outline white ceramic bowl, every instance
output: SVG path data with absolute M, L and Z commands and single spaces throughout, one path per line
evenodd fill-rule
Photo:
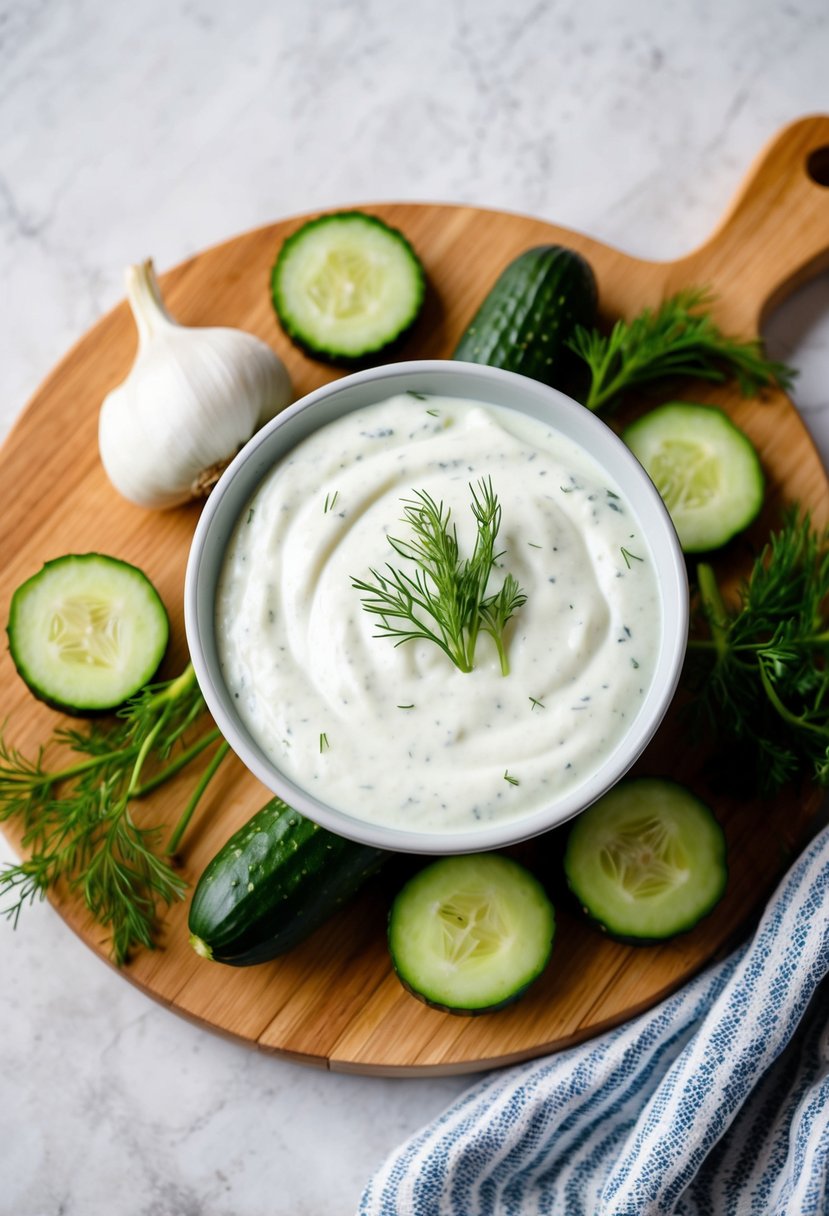
M 194 535 L 186 574 L 185 619 L 188 645 L 200 687 L 218 727 L 244 764 L 264 785 L 302 813 L 342 836 L 387 849 L 430 854 L 450 854 L 495 848 L 540 834 L 578 814 L 618 781 L 639 756 L 655 732 L 675 692 L 685 651 L 688 620 L 688 590 L 684 559 L 671 520 L 655 488 L 630 451 L 600 419 L 564 394 L 525 377 L 486 366 L 448 361 L 413 361 L 379 367 L 346 376 L 300 399 L 257 433 L 234 459 L 209 497 Z M 253 739 L 236 712 L 220 671 L 215 630 L 216 586 L 232 531 L 253 492 L 272 467 L 312 432 L 351 411 L 407 391 L 469 399 L 509 407 L 546 422 L 585 449 L 618 486 L 648 535 L 661 597 L 662 634 L 653 677 L 639 709 L 618 745 L 585 779 L 539 811 L 465 831 L 450 833 L 422 832 L 364 822 L 316 799 L 282 772 Z

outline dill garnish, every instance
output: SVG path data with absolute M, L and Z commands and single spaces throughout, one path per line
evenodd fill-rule
M 769 385 L 789 388 L 796 373 L 786 365 L 766 358 L 760 341 L 735 339 L 722 333 L 705 309 L 714 299 L 706 288 L 688 288 L 666 299 L 656 310 L 645 309 L 629 322 L 618 320 L 609 335 L 579 326 L 568 344 L 588 366 L 590 381 L 584 403 L 591 411 L 605 408 L 631 387 L 664 378 L 683 376 L 721 382 L 731 375 L 736 378 L 744 395 L 748 396 Z
M 22 906 L 44 896 L 58 881 L 81 895 L 94 920 L 109 932 L 113 960 L 121 966 L 135 945 L 153 946 L 159 907 L 183 897 L 187 885 L 173 868 L 170 860 L 206 786 L 229 748 L 222 740 L 192 794 L 164 850 L 159 849 L 160 827 L 138 827 L 132 816 L 132 803 L 162 785 L 222 736 L 212 727 L 185 746 L 184 737 L 207 713 L 190 664 L 180 676 L 166 683 L 147 686 L 122 709 L 114 721 L 57 731 L 53 741 L 70 747 L 76 759 L 61 769 L 47 770 L 43 763 L 43 751 L 32 761 L 0 740 L 0 822 L 17 818 L 23 825 L 22 845 L 29 857 L 0 871 L 0 896 L 13 895 L 13 900 L 0 913 L 16 926 Z
M 478 480 L 477 490 L 471 485 L 471 509 L 477 524 L 477 534 L 472 557 L 461 559 L 455 527 L 450 528 L 450 511 L 424 491 L 413 491 L 413 498 L 404 500 L 403 522 L 409 525 L 414 535 L 412 540 L 388 539 L 396 554 L 416 565 L 413 576 L 387 563 L 384 574 L 371 567 L 372 582 L 352 577 L 353 588 L 363 593 L 362 607 L 379 620 L 377 636 L 395 639 L 395 646 L 414 639 L 426 639 L 438 645 L 463 673 L 472 671 L 479 633 L 488 633 L 494 641 L 504 676 L 510 673 L 504 638 L 506 624 L 527 599 L 514 577 L 508 572 L 499 590 L 487 596 L 487 587 L 493 567 L 503 553 L 494 551 L 501 522 L 501 507 L 490 478 Z
M 740 588 L 736 604 L 725 604 L 711 566 L 704 562 L 697 565 L 698 609 L 694 631 L 688 647 L 685 681 L 696 697 L 691 707 L 698 722 L 711 726 L 719 738 L 743 751 L 746 764 L 740 770 L 756 774 L 760 790 L 771 793 L 799 775 L 805 776 L 824 786 L 829 785 L 829 601 L 829 530 L 813 530 L 808 516 L 802 516 L 796 506 L 786 511 L 779 531 L 772 533 Z M 700 625 L 707 636 L 699 636 Z
M 631 560 L 642 562 L 644 561 L 644 559 L 628 550 L 624 547 L 621 547 L 621 553 L 625 561 L 627 568 L 631 569 Z

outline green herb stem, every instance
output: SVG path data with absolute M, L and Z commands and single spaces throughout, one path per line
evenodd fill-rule
M 829 646 L 829 633 L 823 633 L 787 639 L 786 645 L 794 649 L 801 649 L 805 650 L 825 647 Z M 728 643 L 727 648 L 729 653 L 733 655 L 743 654 L 759 654 L 767 650 L 769 644 L 767 640 L 755 641 L 757 642 Z M 712 650 L 723 652 L 722 641 L 713 638 L 692 638 L 688 640 L 687 645 L 688 649 L 701 651 Z
M 21 787 L 32 790 L 45 789 L 97 769 L 109 759 L 122 754 L 119 750 L 103 756 L 95 755 L 59 770 L 44 772 L 39 769 L 29 769 L 21 767 L 14 768 L 5 763 L 0 764 L 0 790 L 9 790 L 15 782 Z M 0 792 L 0 823 L 6 817 L 3 813 L 3 794 Z M 19 767 L 22 758 L 13 753 Z M 8 760 L 10 754 L 6 753 L 3 759 Z
M 711 639 L 718 655 L 723 658 L 728 648 L 727 629 L 727 613 L 713 569 L 709 564 L 700 562 L 697 567 L 697 577 L 703 609 L 711 632 Z
M 152 712 L 156 707 L 172 703 L 179 703 L 189 694 L 197 690 L 197 684 L 195 672 L 192 663 L 188 663 L 179 676 L 161 685 L 150 685 L 145 691 L 146 700 L 144 706 L 147 712 Z M 128 719 L 131 715 L 131 707 L 141 703 L 141 693 L 119 715 Z
M 777 713 L 785 722 L 799 730 L 810 730 L 823 739 L 827 739 L 826 725 L 819 725 L 809 721 L 804 715 L 795 715 L 786 707 L 778 695 L 767 669 L 766 663 L 761 659 L 758 665 L 759 673 L 766 694 Z
M 164 784 L 187 766 L 215 741 L 222 738 L 221 732 L 216 728 L 203 736 L 179 754 L 174 761 L 161 770 L 141 785 L 132 789 L 130 796 L 137 800 L 142 799 Z
M 169 711 L 169 701 L 164 706 L 161 715 L 140 744 L 127 788 L 126 798 L 134 797 L 135 791 L 139 786 L 139 778 L 144 764 L 165 724 Z
M 196 786 L 190 798 L 169 839 L 165 852 L 169 856 L 174 856 L 177 852 L 182 838 L 192 818 L 194 812 L 207 787 L 229 751 L 229 744 L 223 741 L 214 754 Z M 219 733 L 215 731 L 214 738 Z

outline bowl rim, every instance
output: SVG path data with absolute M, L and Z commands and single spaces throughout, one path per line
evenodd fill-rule
M 583 811 L 622 778 L 650 743 L 672 700 L 679 680 L 686 648 L 689 611 L 688 581 L 685 560 L 669 513 L 647 473 L 619 437 L 601 419 L 561 391 L 505 369 L 453 360 L 425 359 L 386 364 L 343 375 L 296 400 L 255 433 L 227 467 L 205 503 L 192 538 L 185 575 L 184 610 L 186 638 L 196 677 L 208 708 L 222 734 L 245 766 L 265 787 L 297 811 L 338 835 L 388 851 L 441 855 L 484 851 L 514 844 L 554 829 Z M 405 381 L 415 380 L 422 386 L 436 377 L 463 391 L 442 387 L 440 394 L 480 401 L 473 385 L 483 385 L 507 407 L 533 416 L 526 403 L 532 398 L 558 412 L 547 420 L 554 429 L 570 434 L 556 419 L 562 416 L 579 431 L 593 432 L 603 453 L 612 453 L 611 464 L 581 440 L 576 440 L 616 482 L 632 478 L 644 502 L 632 506 L 659 568 L 661 624 L 660 650 L 651 681 L 631 726 L 589 777 L 541 809 L 460 832 L 417 831 L 361 819 L 320 801 L 282 772 L 257 744 L 233 710 L 216 656 L 215 589 L 228 541 L 246 503 L 269 470 L 310 433 L 371 401 L 359 400 L 366 386 L 388 386 L 374 400 L 380 401 L 406 390 Z M 290 438 L 270 459 L 265 457 L 276 433 Z M 311 417 L 315 409 L 328 416 L 315 423 Z M 525 401 L 524 406 L 509 400 L 511 394 Z M 335 408 L 318 410 L 328 402 Z

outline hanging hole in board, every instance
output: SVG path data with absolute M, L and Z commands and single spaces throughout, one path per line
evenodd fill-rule
M 817 184 L 824 187 L 829 187 L 829 144 L 816 149 L 810 153 L 806 163 L 807 172 L 811 179 Z

